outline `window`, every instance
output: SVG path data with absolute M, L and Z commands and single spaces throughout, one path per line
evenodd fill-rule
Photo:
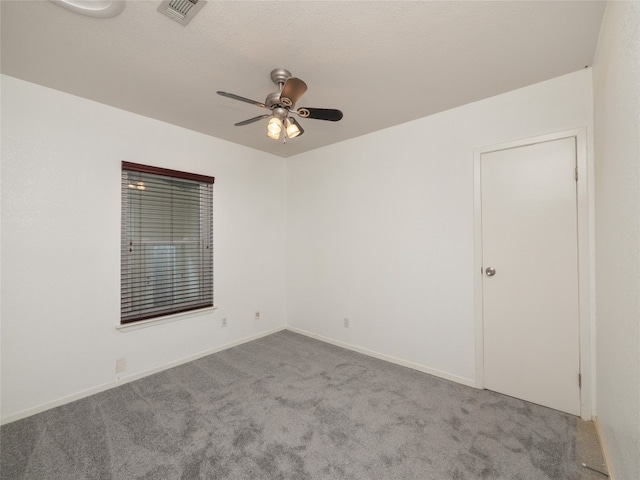
M 206 176 L 158 168 L 126 162 L 122 162 L 122 220 L 121 243 L 121 320 L 122 324 L 213 306 L 212 196 L 214 178 Z

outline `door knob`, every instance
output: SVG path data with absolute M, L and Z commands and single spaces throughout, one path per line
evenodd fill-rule
M 495 268 L 491 267 L 487 267 L 485 271 L 487 276 L 494 276 L 496 272 Z

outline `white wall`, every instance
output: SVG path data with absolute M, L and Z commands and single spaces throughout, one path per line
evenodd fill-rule
M 129 378 L 192 356 L 287 324 L 299 329 L 403 361 L 471 385 L 475 374 L 473 274 L 473 148 L 583 126 L 592 132 L 592 72 L 588 69 L 522 89 L 285 160 L 8 77 L 2 77 L 2 361 L 2 417 L 7 421 L 72 396 L 114 384 L 116 358 L 127 358 Z M 117 331 L 119 300 L 120 160 L 215 175 L 215 285 L 217 312 L 127 333 Z M 229 328 L 219 328 L 222 316 L 229 318 Z M 351 329 L 342 328 L 343 317 L 350 317 Z M 263 318 L 257 323 L 252 314 L 259 308 Z
M 607 448 L 612 472 L 617 479 L 640 479 L 640 2 L 608 2 L 606 9 L 593 69 L 594 85 L 594 109 L 596 164 L 596 246 L 597 362 L 597 415 L 603 438 Z
M 475 382 L 473 196 L 473 150 L 477 147 L 586 125 L 590 140 L 592 129 L 592 74 L 587 69 L 372 134 L 289 158 L 287 172 L 288 177 L 287 220 L 288 226 L 287 309 L 289 326 L 327 338 L 407 362 L 428 371 L 469 384 Z M 351 328 L 343 328 L 343 317 L 350 318 Z
M 2 80 L 2 419 L 8 421 L 77 396 L 114 385 L 116 358 L 126 358 L 127 368 L 121 378 L 132 377 L 166 365 L 285 325 L 285 163 L 283 159 L 3 75 Z M 216 311 L 200 315 L 192 315 L 178 321 L 124 333 L 115 329 L 119 322 L 120 246 L 120 165 L 123 160 L 214 176 L 214 284 Z M 221 328 L 221 317 L 228 317 L 228 327 Z M 254 311 L 261 310 L 261 318 L 256 322 Z

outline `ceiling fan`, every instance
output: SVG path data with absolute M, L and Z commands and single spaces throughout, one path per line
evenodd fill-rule
M 282 133 L 284 140 L 296 137 L 304 133 L 302 126 L 289 114 L 295 114 L 302 118 L 307 118 L 330 121 L 338 121 L 343 118 L 343 114 L 340 110 L 332 109 L 304 107 L 295 108 L 295 104 L 307 90 L 307 84 L 300 79 L 292 76 L 288 70 L 280 68 L 271 71 L 271 79 L 278 87 L 278 91 L 269 94 L 264 103 L 259 102 L 227 92 L 217 91 L 219 95 L 271 110 L 271 113 L 258 116 L 236 123 L 235 126 L 244 126 L 269 117 L 267 125 L 267 136 L 272 139 L 279 140 Z

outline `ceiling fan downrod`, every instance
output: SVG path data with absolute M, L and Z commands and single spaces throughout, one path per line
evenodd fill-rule
M 291 72 L 282 68 L 278 68 L 271 71 L 271 80 L 278 86 L 280 91 L 282 91 L 284 85 L 288 79 L 292 77 Z

